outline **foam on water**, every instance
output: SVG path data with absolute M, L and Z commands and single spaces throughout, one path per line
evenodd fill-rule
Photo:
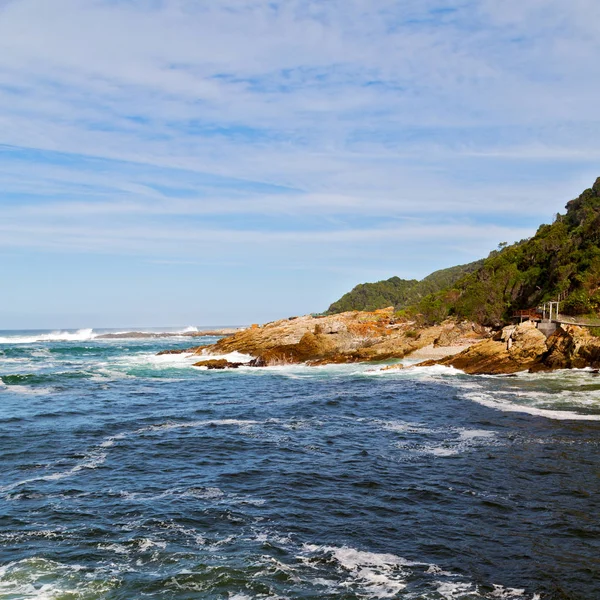
M 376 367 L 371 366 L 362 372 L 364 375 L 373 376 L 395 377 L 413 379 L 434 379 L 461 376 L 465 375 L 463 371 L 457 369 L 451 366 L 437 365 L 420 367 L 414 366 L 409 362 L 403 362 L 399 364 L 403 364 L 405 368 L 391 369 L 388 368 L 389 364 Z
M 196 354 L 192 355 L 195 363 L 204 360 L 226 360 L 233 363 L 247 363 L 254 359 L 253 356 L 235 351 L 233 352 L 221 355 L 211 354 L 204 351 L 200 354 Z M 187 358 L 191 357 L 188 353 Z
M 63 331 L 57 331 L 49 333 L 44 333 L 29 335 L 22 335 L 22 334 L 0 337 L 0 344 L 29 344 L 39 342 L 62 342 L 87 341 L 95 339 L 98 334 L 94 333 L 93 329 L 80 329 L 75 332 Z
M 304 544 L 298 559 L 305 564 L 316 569 L 315 556 L 336 563 L 338 567 L 338 579 L 318 577 L 314 579 L 313 583 L 327 588 L 331 594 L 343 590 L 355 592 L 358 597 L 377 599 L 382 598 L 398 598 L 402 597 L 429 600 L 541 600 L 537 594 L 527 595 L 524 589 L 508 588 L 495 584 L 491 585 L 492 591 L 486 592 L 473 582 L 467 581 L 460 575 L 445 571 L 435 564 L 411 561 L 393 554 L 361 551 L 350 547 L 320 546 L 312 544 Z
M 496 393 L 488 391 L 482 390 L 476 392 L 467 392 L 463 394 L 464 398 L 490 408 L 504 412 L 522 413 L 557 420 L 594 421 L 600 421 L 600 414 L 587 414 L 577 412 L 563 408 L 541 408 L 533 403 L 525 405 L 524 401 L 540 400 L 540 395 L 536 393 L 522 393 L 518 396 L 504 395 L 499 392 Z M 554 403 L 557 404 L 557 399 L 550 395 L 543 395 L 545 405 Z
M 363 594 L 371 598 L 392 598 L 406 588 L 406 579 L 411 573 L 406 567 L 416 564 L 395 555 L 361 551 L 353 548 L 345 547 L 321 546 L 305 544 L 302 549 L 309 554 L 327 555 L 336 561 L 343 570 L 347 572 L 348 580 L 343 587 L 356 588 Z
M 192 368 L 203 356 L 192 354 L 156 354 L 159 350 L 187 347 L 188 341 L 149 340 L 120 341 L 94 340 L 84 344 L 58 340 L 26 348 L 15 347 L 0 355 L 1 376 L 13 369 L 31 379 L 7 387 L 0 377 L 0 390 L 6 415 L 17 420 L 7 428 L 7 464 L 0 491 L 19 520 L 1 541 L 12 545 L 11 569 L 0 573 L 0 597 L 56 599 L 113 597 L 115 591 L 97 592 L 111 577 L 122 578 L 119 597 L 156 596 L 173 593 L 173 598 L 209 596 L 239 598 L 313 597 L 392 598 L 440 600 L 536 600 L 537 571 L 510 572 L 510 560 L 493 555 L 497 543 L 482 529 L 481 559 L 448 555 L 443 548 L 452 547 L 454 530 L 444 522 L 447 515 L 490 513 L 509 507 L 512 524 L 529 497 L 526 489 L 498 489 L 486 481 L 502 462 L 486 460 L 519 453 L 506 451 L 526 440 L 530 459 L 543 445 L 582 443 L 573 449 L 585 457 L 592 441 L 571 439 L 593 428 L 577 426 L 574 433 L 562 426 L 559 440 L 552 423 L 534 422 L 535 433 L 529 429 L 532 419 L 510 419 L 475 405 L 482 395 L 497 410 L 558 412 L 563 419 L 600 406 L 600 385 L 589 372 L 498 378 L 473 377 L 448 367 L 414 367 L 390 372 L 369 364 L 251 368 L 212 373 Z M 45 576 L 21 558 L 36 554 L 85 564 L 85 573 L 53 562 Z M 519 545 L 518 525 L 503 529 L 512 544 Z M 233 362 L 248 362 L 252 357 L 233 353 L 221 357 Z M 56 514 L 70 518 L 64 532 L 56 530 Z M 418 540 L 422 525 L 429 547 L 403 540 Z M 114 516 L 115 529 L 105 528 L 103 512 Z M 401 555 L 440 563 L 412 562 Z M 22 399 L 5 391 L 33 395 Z M 514 587 L 493 586 L 491 579 Z
M 57 600 L 65 598 L 76 598 L 80 600 L 95 600 L 102 597 L 111 590 L 118 586 L 120 580 L 105 573 L 95 573 L 84 570 L 80 565 L 65 565 L 47 559 L 35 557 L 19 561 L 12 562 L 0 567 L 0 597 L 5 598 L 47 600 Z
M 13 394 L 17 394 L 27 396 L 45 396 L 53 393 L 55 388 L 49 387 L 34 387 L 23 385 L 13 385 L 9 386 L 4 383 L 0 377 L 0 389 L 4 389 L 11 392 Z
M 85 470 L 92 470 L 97 468 L 104 463 L 107 457 L 107 453 L 95 451 L 87 455 L 79 462 L 74 466 L 67 470 L 25 479 L 0 487 L 0 493 L 8 492 L 18 487 L 40 481 L 55 481 L 67 478 Z

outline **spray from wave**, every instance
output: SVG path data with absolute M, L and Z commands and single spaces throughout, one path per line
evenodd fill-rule
M 74 332 L 66 331 L 55 331 L 48 333 L 32 333 L 28 334 L 21 332 L 10 335 L 6 335 L 0 336 L 0 344 L 25 344 L 43 342 L 60 342 L 87 341 L 95 339 L 98 334 L 92 329 L 81 329 Z

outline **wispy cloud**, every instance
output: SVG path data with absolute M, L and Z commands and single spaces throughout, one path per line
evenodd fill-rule
M 598 174 L 600 129 L 597 105 L 600 89 L 600 39 L 597 34 L 600 5 L 592 0 L 403 0 L 220 0 L 0 0 L 0 180 L 2 211 L 0 247 L 141 255 L 168 251 L 170 261 L 195 261 L 210 249 L 229 247 L 227 260 L 249 264 L 253 247 L 266 244 L 286 260 L 323 261 L 323 252 L 342 265 L 384 252 L 407 257 L 418 242 L 433 247 L 421 268 L 473 258 L 499 243 L 528 235 Z

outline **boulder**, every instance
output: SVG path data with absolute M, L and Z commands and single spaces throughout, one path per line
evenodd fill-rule
M 538 361 L 547 350 L 546 341 L 546 336 L 536 328 L 534 321 L 527 321 L 515 327 L 508 339 L 507 349 L 512 359 L 517 363 L 525 365 Z
M 516 326 L 510 326 L 505 328 L 491 339 L 488 339 L 473 345 L 458 354 L 447 357 L 439 361 L 427 361 L 421 366 L 429 366 L 433 364 L 441 364 L 459 369 L 469 374 L 508 374 L 530 369 L 539 361 L 547 350 L 545 335 L 538 331 L 533 322 L 526 322 Z
M 211 360 L 206 360 L 198 362 L 193 364 L 194 367 L 204 367 L 210 370 L 217 370 L 233 368 L 238 368 L 246 363 L 232 362 L 225 359 L 213 359 Z
M 532 371 L 536 371 L 591 367 L 596 368 L 600 367 L 600 339 L 592 335 L 588 329 L 571 325 L 563 325 L 547 339 L 547 349 L 540 364 L 533 366 Z

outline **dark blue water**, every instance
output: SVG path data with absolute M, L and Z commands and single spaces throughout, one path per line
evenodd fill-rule
M 189 356 L 154 356 L 159 349 L 189 346 L 190 339 L 100 341 L 86 332 L 66 341 L 33 341 L 41 336 L 0 338 L 0 598 L 95 599 L 289 598 L 524 599 L 600 599 L 600 381 L 591 371 L 511 378 L 475 378 L 438 368 L 383 373 L 365 365 L 204 371 L 193 368 Z

